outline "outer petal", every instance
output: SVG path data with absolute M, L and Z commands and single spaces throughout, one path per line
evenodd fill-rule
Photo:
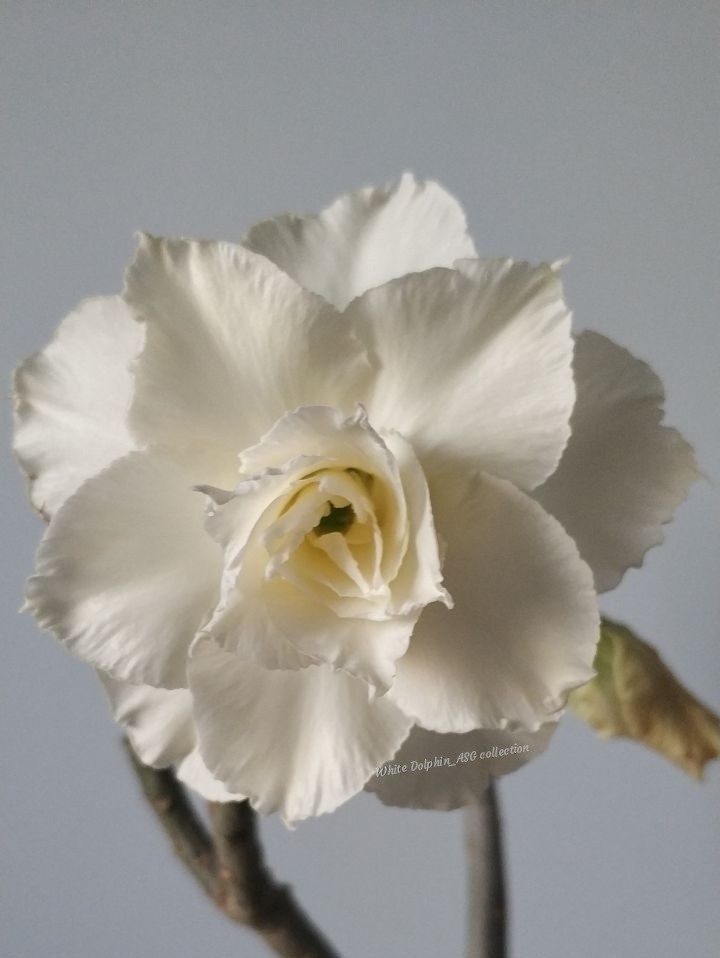
M 222 567 L 222 549 L 204 532 L 204 497 L 191 489 L 186 475 L 170 461 L 153 452 L 135 452 L 116 462 L 82 486 L 53 519 L 38 552 L 36 573 L 28 582 L 27 603 L 41 626 L 50 630 L 78 657 L 122 680 L 168 688 L 184 687 L 187 651 L 192 638 L 216 602 Z
M 360 297 L 347 308 L 347 319 L 369 338 L 369 348 L 380 366 L 367 402 L 369 418 L 377 430 L 395 428 L 411 441 L 430 482 L 453 465 L 461 473 L 472 467 L 484 469 L 527 489 L 538 485 L 555 469 L 569 435 L 569 421 L 574 399 L 570 321 L 557 272 L 548 266 L 533 267 L 508 260 L 475 260 L 458 264 L 459 270 L 436 269 L 391 282 Z
M 663 542 L 662 524 L 667 523 L 699 474 L 692 449 L 676 430 L 662 425 L 664 393 L 661 382 L 650 367 L 602 335 L 586 331 L 578 336 L 574 361 L 577 399 L 571 423 L 572 435 L 558 469 L 535 494 L 544 507 L 558 518 L 573 538 L 593 571 L 598 592 L 615 588 L 628 568 L 641 566 L 646 550 Z
M 185 689 L 170 690 L 119 682 L 102 673 L 98 673 L 110 700 L 115 720 L 123 726 L 134 749 L 143 763 L 161 768 L 177 763 L 176 774 L 178 779 L 209 801 L 221 802 L 242 800 L 243 796 L 231 793 L 211 775 L 198 752 L 192 712 L 192 695 Z
M 422 726 L 440 732 L 466 732 L 479 727 L 536 730 L 546 721 L 557 717 L 570 690 L 591 678 L 595 647 L 599 637 L 599 620 L 591 573 L 561 525 L 524 494 L 505 481 L 485 477 L 454 488 L 448 486 L 441 501 L 435 501 L 437 528 L 448 544 L 444 570 L 446 584 L 456 603 L 452 611 L 436 603 L 425 609 L 413 633 L 408 651 L 398 664 L 397 678 L 387 696 Z
M 52 342 L 41 352 L 25 360 L 15 372 L 14 385 L 16 420 L 14 448 L 21 466 L 30 479 L 30 493 L 33 506 L 49 519 L 83 481 L 132 449 L 134 444 L 125 425 L 133 388 L 131 364 L 142 348 L 144 334 L 128 307 L 119 297 L 88 299 L 62 321 Z
M 483 794 L 491 779 L 514 771 L 545 751 L 558 723 L 549 721 L 536 732 L 487 730 L 481 729 L 463 734 L 439 734 L 415 726 L 398 753 L 365 786 L 366 790 L 375 793 L 383 804 L 398 807 L 443 810 L 452 810 L 468 804 Z
M 467 234 L 465 217 L 458 202 L 434 182 L 419 182 L 407 172 L 398 182 L 388 187 L 363 189 L 340 198 L 318 215 L 288 215 L 261 222 L 252 228 L 243 242 L 250 249 L 267 257 L 305 288 L 319 294 L 340 309 L 366 290 L 408 273 L 417 272 L 437 266 L 451 266 L 455 260 L 476 256 L 472 241 Z
M 386 698 L 370 700 L 366 683 L 320 665 L 297 671 L 265 670 L 220 649 L 212 640 L 202 638 L 194 645 L 189 670 L 201 754 L 212 774 L 231 791 L 246 794 L 255 808 L 267 814 L 278 809 L 286 820 L 293 821 L 332 811 L 361 789 L 376 768 L 395 754 L 413 724 Z
M 246 797 L 238 793 L 232 793 L 220 782 L 212 776 L 201 756 L 197 747 L 176 767 L 176 774 L 177 778 L 208 801 L 217 802 L 242 801 Z
M 192 752 L 196 743 L 192 715 L 192 697 L 187 689 L 160 689 L 118 681 L 101 672 L 97 672 L 109 698 L 115 720 L 123 726 L 135 751 L 144 764 L 161 768 L 180 762 Z
M 128 271 L 125 297 L 147 325 L 147 342 L 137 367 L 135 397 L 130 416 L 131 425 L 140 439 L 169 447 L 176 455 L 184 452 L 198 482 L 231 487 L 237 474 L 237 453 L 262 436 L 283 413 L 305 403 L 326 402 L 352 409 L 370 369 L 364 348 L 346 323 L 327 303 L 302 289 L 266 259 L 232 244 L 142 238 L 135 261 Z

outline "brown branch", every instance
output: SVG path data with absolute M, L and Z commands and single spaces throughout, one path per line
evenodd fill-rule
M 217 877 L 216 855 L 210 835 L 188 799 L 183 788 L 170 769 L 157 769 L 144 765 L 137 757 L 130 743 L 125 739 L 123 744 L 145 797 L 155 813 L 158 821 L 170 839 L 176 854 L 206 893 L 214 900 L 216 895 Z
M 466 808 L 466 843 L 468 862 L 468 927 L 467 958 L 506 958 L 507 952 L 507 911 L 501 828 L 496 790 L 492 780 L 483 797 Z
M 256 931 L 276 954 L 286 958 L 340 958 L 334 950 L 297 904 L 288 887 L 277 883 L 266 866 L 257 831 L 256 815 L 247 802 L 209 803 L 213 834 L 211 835 L 188 799 L 184 789 L 171 770 L 152 768 L 141 763 L 126 739 L 124 745 L 134 771 L 144 794 L 179 858 L 205 892 L 229 918 Z
M 218 863 L 218 904 L 232 918 L 255 929 L 275 952 L 285 958 L 339 958 L 337 953 L 299 907 L 288 887 L 277 883 L 266 866 L 257 831 L 256 814 L 247 802 L 210 803 L 209 808 Z

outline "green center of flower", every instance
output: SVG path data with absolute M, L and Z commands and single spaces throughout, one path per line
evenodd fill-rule
M 350 504 L 343 506 L 336 506 L 331 503 L 328 503 L 329 510 L 320 520 L 314 529 L 315 533 L 319 536 L 325 535 L 334 532 L 339 532 L 343 534 L 349 529 L 355 518 L 354 510 Z

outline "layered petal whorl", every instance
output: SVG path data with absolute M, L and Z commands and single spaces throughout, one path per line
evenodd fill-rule
M 212 502 L 207 521 L 208 532 L 224 548 L 225 566 L 220 603 L 204 630 L 222 647 L 268 668 L 295 668 L 323 662 L 361 678 L 384 693 L 393 682 L 397 660 L 405 653 L 415 623 L 425 605 L 437 601 L 452 604 L 442 582 L 439 552 L 427 487 L 421 468 L 409 445 L 397 434 L 384 439 L 372 428 L 362 407 L 350 419 L 330 406 L 303 407 L 281 418 L 261 442 L 240 455 L 241 479 L 232 492 L 204 487 Z
M 142 236 L 122 296 L 88 301 L 62 323 L 54 342 L 16 371 L 16 454 L 31 483 L 32 502 L 50 520 L 26 594 L 29 609 L 67 648 L 99 671 L 115 715 L 144 763 L 175 766 L 178 777 L 211 801 L 247 798 L 260 812 L 278 811 L 288 822 L 331 811 L 365 787 L 399 807 L 451 808 L 475 799 L 488 782 L 543 751 L 573 689 L 590 679 L 599 629 L 596 589 L 611 588 L 653 543 L 697 473 L 690 447 L 661 422 L 662 389 L 652 371 L 603 338 L 585 333 L 575 343 L 557 267 L 477 257 L 459 204 L 439 186 L 405 175 L 394 185 L 350 193 L 316 216 L 282 216 L 254 226 L 241 244 Z M 431 753 L 440 759 L 429 774 L 396 778 L 377 771 L 389 762 L 413 765 Z

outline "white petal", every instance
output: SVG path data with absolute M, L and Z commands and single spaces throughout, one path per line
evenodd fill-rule
M 51 343 L 41 352 L 25 360 L 15 372 L 14 385 L 16 416 L 14 448 L 20 464 L 30 479 L 30 490 L 33 506 L 49 519 L 83 481 L 135 447 L 125 423 L 133 386 L 131 364 L 142 348 L 144 333 L 126 304 L 118 297 L 88 299 L 64 319 Z
M 222 568 L 222 551 L 204 530 L 204 497 L 190 488 L 186 474 L 155 452 L 133 452 L 88 481 L 63 505 L 49 526 L 38 553 L 35 575 L 28 581 L 27 604 L 42 627 L 52 631 L 77 656 L 120 680 L 168 688 L 184 687 L 187 651 L 193 636 L 215 604 Z
M 410 444 L 397 433 L 387 433 L 385 439 L 398 464 L 408 511 L 409 541 L 402 563 L 392 584 L 393 601 L 398 612 L 406 614 L 419 611 L 431 602 L 439 601 L 452 608 L 452 599 L 444 585 L 439 548 L 428 487 L 421 467 Z
M 450 810 L 469 804 L 482 796 L 492 778 L 513 772 L 545 750 L 556 727 L 557 722 L 548 722 L 536 732 L 489 730 L 480 729 L 463 734 L 439 734 L 415 726 L 398 753 L 365 786 L 367 791 L 374 792 L 385 805 L 404 808 Z
M 244 801 L 244 796 L 237 793 L 230 792 L 224 785 L 212 776 L 201 756 L 199 751 L 196 747 L 189 755 L 180 762 L 175 771 L 177 779 L 199 794 L 207 801 L 217 802 Z
M 267 257 L 305 288 L 319 294 L 341 310 L 357 295 L 397 277 L 437 266 L 451 266 L 455 260 L 476 255 L 472 241 L 467 234 L 465 217 L 457 201 L 435 182 L 419 182 L 410 174 L 406 174 L 396 183 L 386 188 L 366 188 L 342 197 L 318 215 L 287 215 L 261 222 L 252 228 L 243 242 L 250 249 Z
M 646 550 L 663 542 L 662 524 L 669 522 L 676 507 L 685 499 L 690 486 L 699 476 L 692 448 L 675 429 L 662 425 L 664 394 L 662 384 L 650 367 L 605 337 L 591 331 L 578 335 L 574 362 L 577 398 L 571 422 L 572 436 L 556 472 L 534 494 L 544 507 L 562 522 L 593 571 L 598 592 L 614 589 L 628 568 L 641 566 Z
M 329 402 L 351 410 L 371 368 L 364 349 L 346 322 L 324 301 L 302 289 L 264 257 L 232 244 L 143 238 L 128 274 L 125 297 L 148 327 L 146 345 L 137 365 L 135 398 L 130 416 L 131 425 L 140 439 L 166 446 L 190 464 L 197 481 L 227 487 L 235 483 L 238 451 L 256 442 L 284 412 L 303 404 Z
M 178 779 L 209 801 L 222 802 L 243 800 L 243 796 L 231 793 L 211 775 L 197 749 L 192 710 L 192 696 L 187 689 L 159 689 L 143 685 L 135 685 L 115 680 L 101 672 L 97 672 L 110 699 L 115 720 L 123 726 L 134 750 L 144 764 L 159 768 L 177 764 L 175 772 Z
M 369 350 L 380 364 L 367 405 L 370 420 L 377 430 L 396 429 L 412 443 L 430 483 L 447 470 L 484 469 L 529 490 L 543 481 L 556 467 L 569 434 L 569 421 L 574 399 L 570 319 L 557 273 L 548 266 L 535 267 L 506 260 L 473 260 L 458 264 L 458 270 L 437 269 L 406 277 L 369 292 L 349 305 L 346 316 L 369 340 Z
M 570 690 L 593 676 L 592 664 L 599 635 L 599 619 L 590 570 L 579 557 L 576 547 L 562 527 L 530 498 L 505 481 L 486 477 L 445 489 L 442 501 L 434 501 L 438 532 L 448 542 L 444 570 L 446 584 L 456 603 L 451 611 L 437 603 L 426 607 L 415 628 L 407 654 L 399 661 L 397 677 L 387 696 L 422 726 L 439 732 L 466 732 L 479 727 L 534 730 L 559 713 Z
M 187 689 L 160 689 L 118 681 L 101 672 L 97 672 L 109 698 L 115 720 L 123 726 L 137 755 L 144 764 L 160 768 L 169 766 L 185 759 L 195 748 L 195 735 L 192 716 L 192 697 Z
M 211 773 L 231 791 L 247 795 L 255 808 L 264 813 L 278 810 L 288 822 L 332 811 L 360 790 L 377 767 L 393 755 L 409 732 L 411 722 L 385 698 L 369 699 L 367 684 L 342 673 L 333 672 L 328 666 L 314 666 L 298 671 L 265 670 L 219 649 L 210 639 L 200 639 L 193 647 L 189 675 L 201 753 Z

